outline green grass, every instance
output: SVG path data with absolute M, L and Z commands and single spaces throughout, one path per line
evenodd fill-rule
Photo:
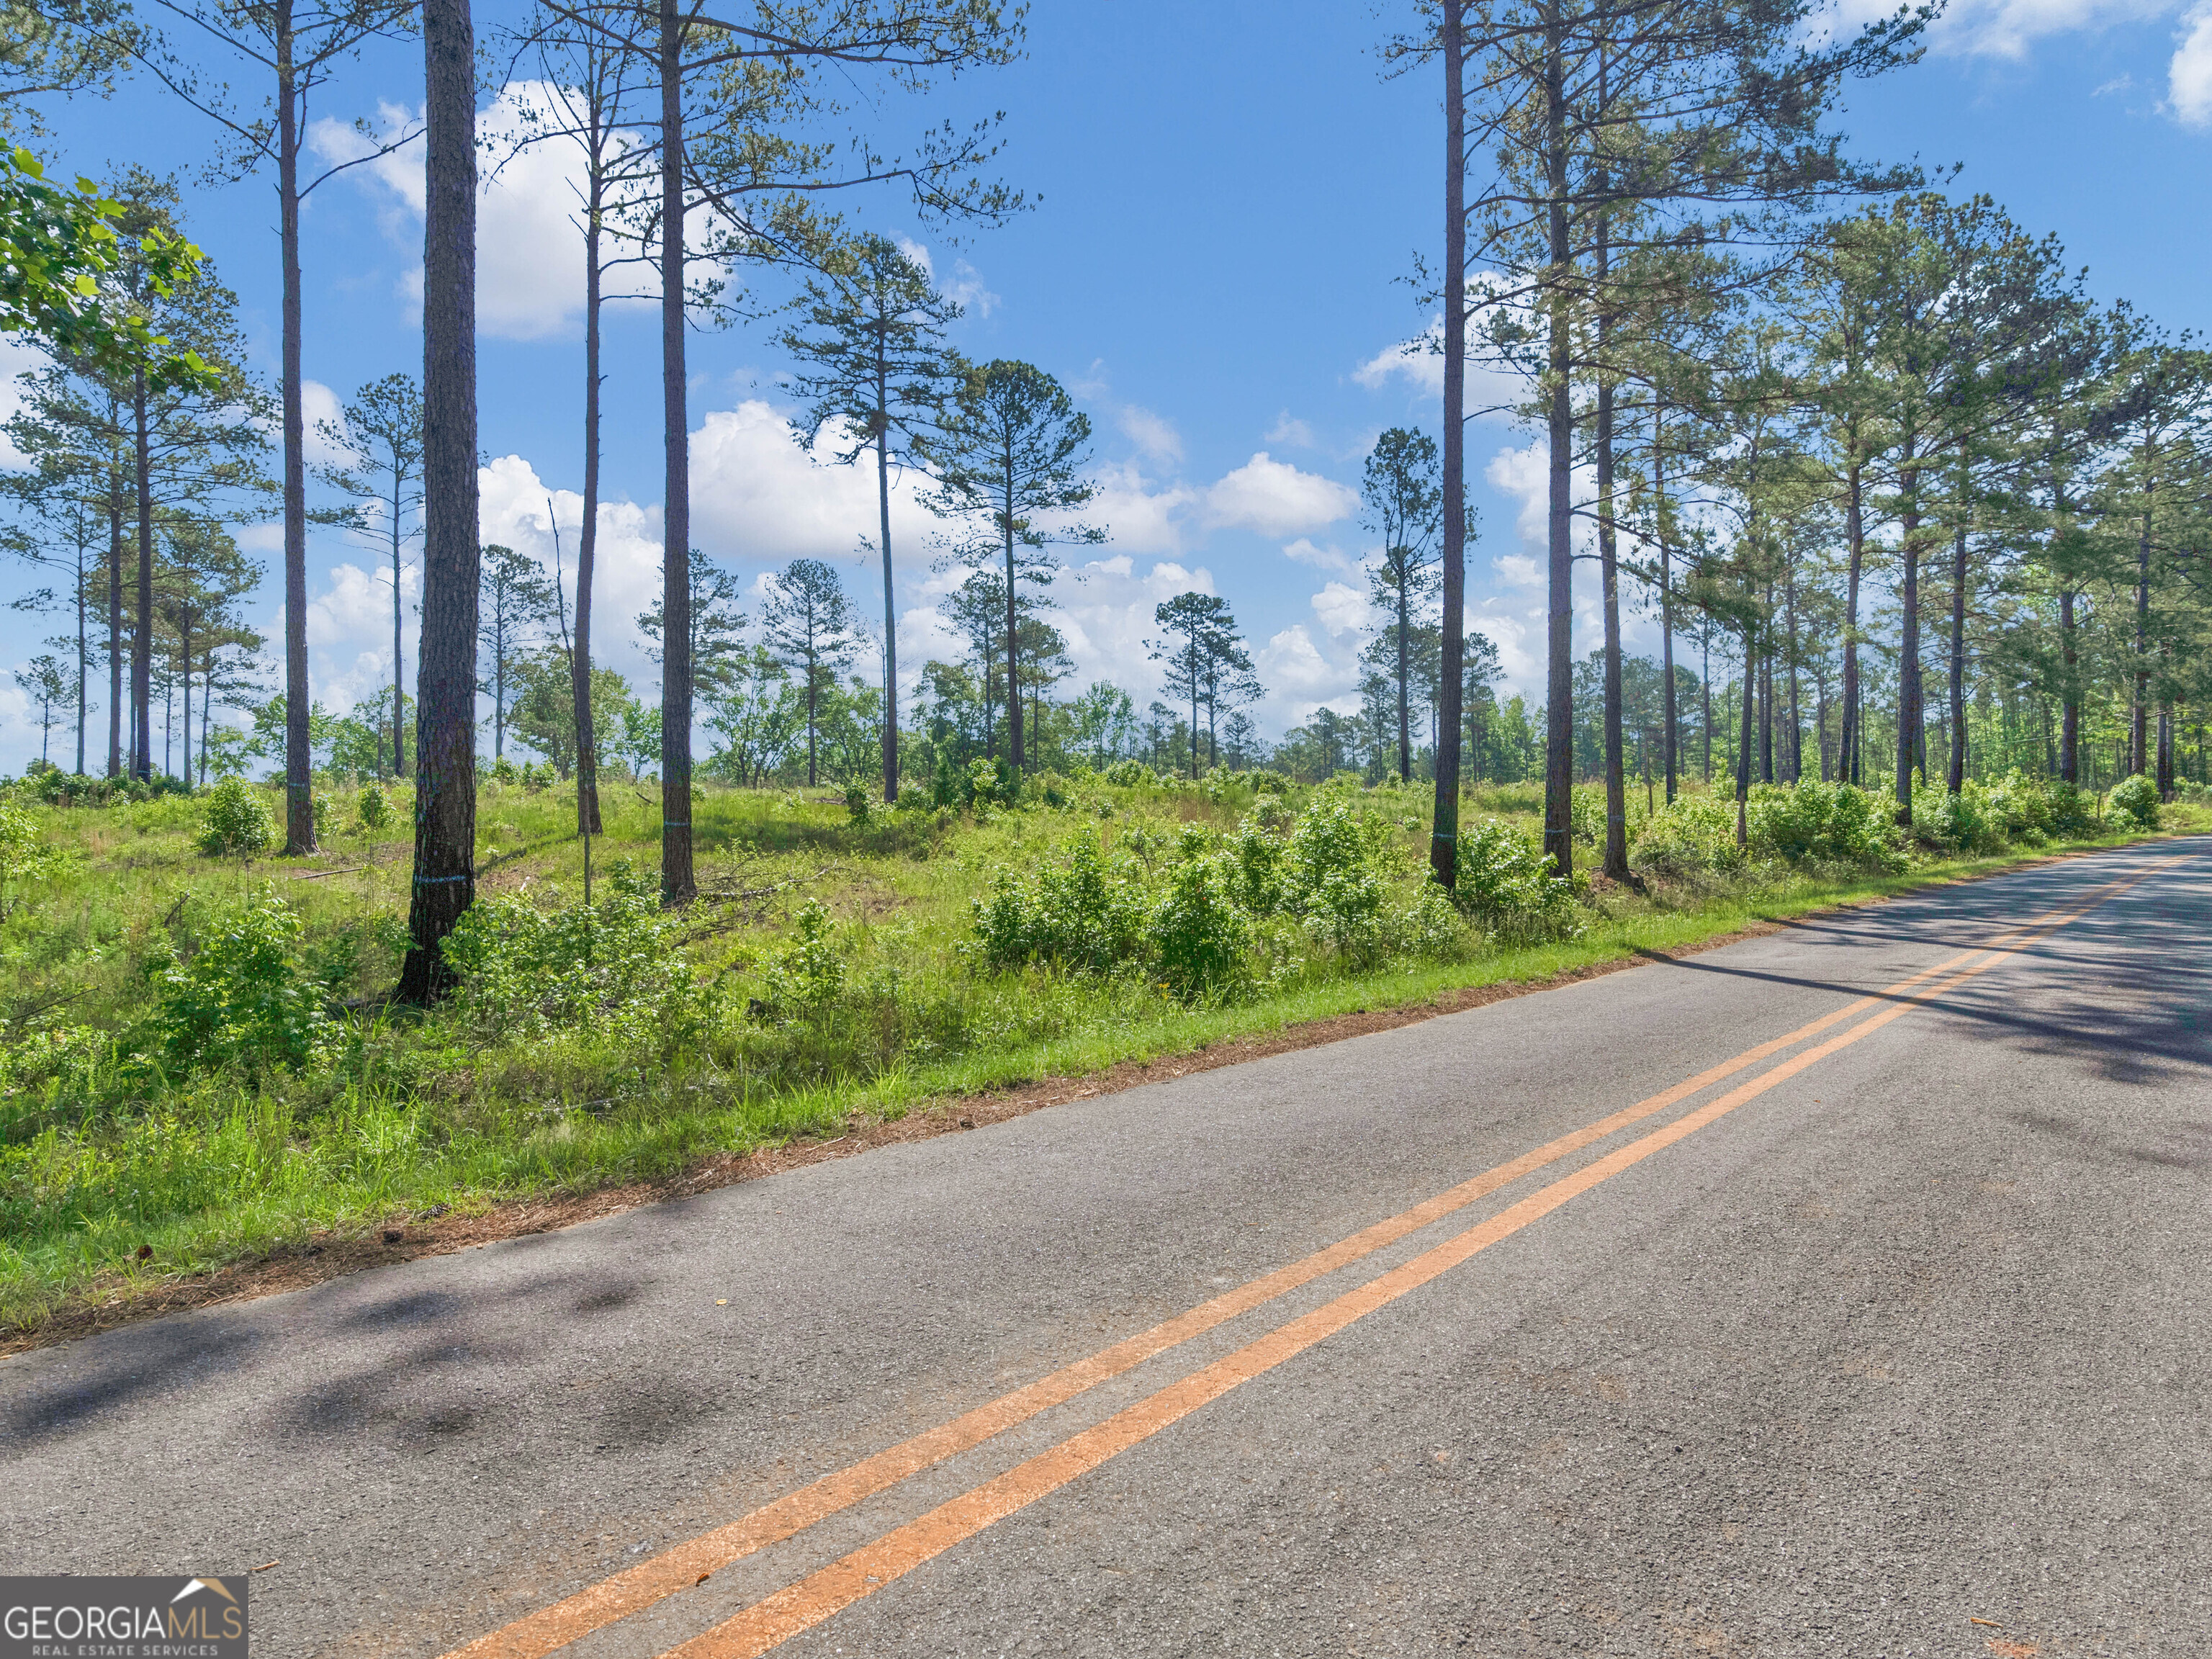
M 360 825 L 350 792 L 331 792 L 321 855 L 308 860 L 207 858 L 196 849 L 201 803 L 184 799 L 34 814 L 57 866 L 9 892 L 16 907 L 0 924 L 0 1017 L 6 1018 L 5 1089 L 0 1095 L 0 1321 L 33 1326 L 76 1297 L 131 1296 L 149 1284 L 445 1204 L 465 1212 L 526 1194 L 579 1191 L 674 1175 L 711 1156 L 842 1127 L 854 1114 L 895 1117 L 944 1097 L 1153 1058 L 1357 1010 L 1412 1006 L 1469 986 L 1536 981 L 1642 951 L 1679 949 L 1747 925 L 1996 869 L 2060 848 L 1924 863 L 1894 877 L 1765 872 L 1753 878 L 1644 896 L 1611 889 L 1595 900 L 1580 939 L 1515 947 L 1470 932 L 1448 958 L 1362 969 L 1316 948 L 1286 961 L 1250 1000 L 1187 1007 L 1139 975 L 985 970 L 965 945 L 971 906 L 1002 871 L 1028 872 L 1081 830 L 1163 868 L 1183 825 L 1227 830 L 1253 805 L 1249 786 L 1112 788 L 1086 781 L 1059 810 L 880 815 L 862 825 L 823 794 L 709 790 L 697 804 L 700 902 L 671 924 L 698 981 L 676 1000 L 582 1021 L 463 1005 L 425 1017 L 382 1007 L 402 951 L 410 805 L 401 793 L 382 831 Z M 198 1070 L 159 1063 L 155 973 L 204 945 L 270 891 L 299 915 L 298 960 L 335 1012 L 314 1064 Z M 583 853 L 566 798 L 510 784 L 487 786 L 478 809 L 481 892 L 556 910 L 580 897 Z M 604 884 L 625 866 L 657 869 L 658 791 L 622 782 L 607 788 L 593 861 Z M 794 918 L 811 900 L 828 906 L 841 983 L 805 1019 L 763 1012 L 805 983 L 792 956 Z M 1395 879 L 1410 894 L 1425 834 L 1424 793 L 1381 788 L 1360 799 L 1401 832 Z M 1468 810 L 1533 826 L 1534 790 L 1476 790 Z M 2170 829 L 2212 828 L 2202 806 L 2170 812 Z M 671 940 L 639 934 L 639 961 L 665 962 Z

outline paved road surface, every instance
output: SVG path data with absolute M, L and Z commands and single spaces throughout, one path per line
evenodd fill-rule
M 442 1656 L 854 1655 L 2200 1655 L 2212 1630 L 2212 843 L 2198 839 L 2082 859 L 1794 927 L 1751 942 L 1375 1036 L 1097 1099 L 537 1237 L 417 1262 L 0 1362 L 0 1571 L 228 1571 L 279 1560 L 251 1581 L 260 1656 Z

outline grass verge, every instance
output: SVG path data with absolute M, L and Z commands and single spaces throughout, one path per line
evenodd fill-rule
M 165 1202 L 159 1221 L 50 1227 L 8 1241 L 0 1289 L 3 1353 L 193 1306 L 296 1287 L 361 1268 L 532 1232 L 897 1140 L 970 1127 L 1067 1100 L 1387 1027 L 1694 950 L 1805 915 L 2160 836 L 2115 836 L 2015 854 L 1922 864 L 1902 874 L 1824 879 L 1792 874 L 1705 893 L 1688 904 L 1613 892 L 1600 901 L 1596 923 L 1574 940 L 1498 950 L 1470 960 L 1309 982 L 1241 1005 L 1188 1008 L 1164 999 L 1104 999 L 1099 1015 L 1055 1036 L 777 1093 L 719 1092 L 711 1103 L 684 1103 L 696 1079 L 672 1079 L 649 1111 L 503 1106 L 434 1136 L 400 1098 L 356 1096 L 345 1109 L 302 1119 L 268 1096 L 236 1097 L 215 1121 L 179 1120 L 210 1180 L 200 1203 Z

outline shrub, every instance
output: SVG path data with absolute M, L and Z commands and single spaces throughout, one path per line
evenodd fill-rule
M 835 1009 L 847 985 L 847 962 L 835 934 L 830 913 L 818 900 L 809 899 L 801 905 L 794 918 L 792 941 L 772 959 L 763 976 L 766 995 L 756 1006 L 756 1014 L 781 1023 L 822 1020 Z
M 901 784 L 896 803 L 896 810 L 904 812 L 921 812 L 928 811 L 934 803 L 930 791 L 911 781 Z
M 855 779 L 846 785 L 843 796 L 851 822 L 856 825 L 864 826 L 869 823 L 871 816 L 870 787 L 864 782 Z
M 1140 955 L 1145 941 L 1146 907 L 1132 871 L 1109 872 L 1096 838 L 1085 834 L 1072 842 L 1063 860 L 1040 867 L 1033 882 L 1023 883 L 1008 872 L 1000 872 L 990 899 L 975 902 L 973 928 L 985 962 L 994 969 L 1040 961 L 1098 972 Z
M 1970 780 L 1960 791 L 1928 790 L 1915 798 L 1912 813 L 1913 835 L 1923 843 L 1943 849 L 1976 853 L 2001 851 L 2004 838 L 2000 823 L 1992 822 L 1984 792 L 1978 782 Z
M 1747 832 L 1753 854 L 1796 865 L 1812 861 L 1885 871 L 1902 869 L 1905 860 L 1894 830 L 1876 796 L 1850 784 L 1803 781 L 1793 786 L 1758 785 L 1747 801 Z
M 995 758 L 976 757 L 969 763 L 963 788 L 967 802 L 978 807 L 988 807 L 1007 798 L 1009 779 Z
M 2093 796 L 2079 788 L 2075 783 L 2062 781 L 2051 786 L 2049 792 L 2051 833 L 2071 837 L 2085 836 L 2094 832 L 2096 826 L 2096 804 Z
M 2157 787 L 2149 778 L 2139 773 L 2121 781 L 2112 787 L 2106 799 L 2112 811 L 2128 822 L 2129 826 L 2147 830 L 2159 827 L 2161 806 Z
M 1249 922 L 1230 896 L 1223 872 L 1214 858 L 1192 858 L 1177 866 L 1170 875 L 1169 889 L 1151 916 L 1152 937 L 1161 978 L 1173 994 L 1186 1001 L 1224 1000 L 1249 988 L 1252 937 Z
M 273 818 L 262 795 L 242 780 L 233 778 L 219 782 L 210 793 L 199 842 L 203 851 L 211 856 L 253 854 L 266 850 L 275 839 Z
M 2030 777 L 2016 768 L 1984 787 L 1985 809 L 1991 822 L 2000 827 L 2006 838 L 2029 845 L 2039 845 L 2046 840 L 2052 825 L 2053 813 L 2051 796 L 2041 779 Z
M 1115 762 L 1106 769 L 1102 775 L 1108 783 L 1119 787 L 1155 787 L 1161 781 L 1158 776 L 1146 763 L 1132 757 Z
M 0 798 L 0 917 L 8 915 L 21 902 L 20 884 L 47 872 L 55 857 L 45 846 L 38 824 L 29 811 L 4 798 Z
M 383 829 L 390 816 L 389 802 L 385 792 L 380 786 L 373 783 L 362 787 L 357 799 L 357 809 L 360 820 L 364 828 L 372 831 Z
M 1601 848 L 1604 843 L 1607 827 L 1607 810 L 1602 789 L 1584 787 L 1572 790 L 1570 795 L 1571 827 L 1574 839 L 1593 848 Z
M 1570 939 L 1583 931 L 1571 881 L 1556 874 L 1553 858 L 1500 820 L 1487 817 L 1460 837 L 1455 864 L 1455 898 L 1460 905 L 1498 933 L 1517 939 Z
M 678 921 L 659 907 L 657 879 L 637 873 L 617 860 L 594 903 L 542 909 L 514 895 L 478 897 L 443 942 L 444 957 L 461 981 L 459 1002 L 464 1014 L 481 1027 L 528 1037 L 576 1030 L 609 1030 L 659 1047 L 696 1029 L 707 999 L 685 955 L 674 945 Z
M 1678 880 L 1701 873 L 1732 874 L 1743 869 L 1748 855 L 1737 843 L 1734 805 L 1711 795 L 1682 795 L 1644 822 L 1630 853 L 1631 868 L 1641 875 Z
M 325 1030 L 320 987 L 298 956 L 301 919 L 273 890 L 264 890 L 259 902 L 239 915 L 184 961 L 155 965 L 155 1030 L 162 1054 L 174 1069 L 184 1071 L 237 1063 L 252 1070 L 272 1062 L 298 1067 L 313 1056 Z

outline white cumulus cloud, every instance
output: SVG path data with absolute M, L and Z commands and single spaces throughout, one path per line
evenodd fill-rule
M 1210 524 L 1249 528 L 1269 537 L 1295 536 L 1322 528 L 1351 514 L 1359 504 L 1357 494 L 1341 483 L 1274 459 L 1263 450 L 1242 466 L 1226 474 L 1206 491 L 1206 511 Z
M 2177 118 L 2187 125 L 2201 128 L 2212 126 L 2212 0 L 2200 0 L 2182 18 L 2182 33 L 2169 66 L 2169 104 Z

